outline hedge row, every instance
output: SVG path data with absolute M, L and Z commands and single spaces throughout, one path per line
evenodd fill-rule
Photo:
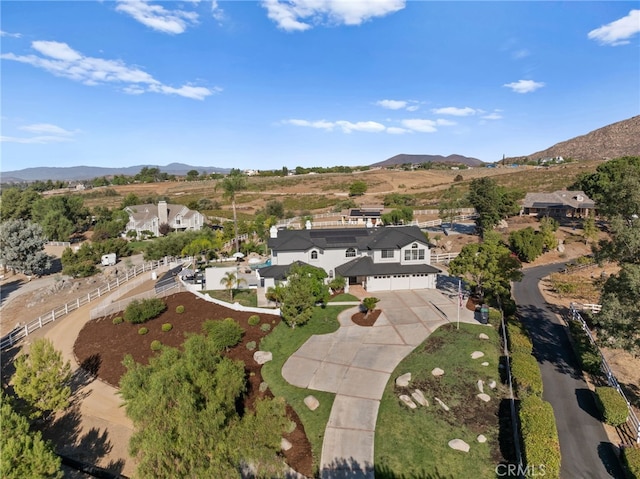
M 166 310 L 166 304 L 160 298 L 148 298 L 150 299 L 136 300 L 132 301 L 126 308 L 124 314 L 124 319 L 129 322 L 135 324 L 139 324 L 156 317 Z
M 623 448 L 623 463 L 625 467 L 625 471 L 628 479 L 640 479 L 640 449 L 636 448 Z
M 601 358 L 597 347 L 593 345 L 583 329 L 579 321 L 570 321 L 568 322 L 577 358 L 583 371 L 593 375 L 599 375 L 601 372 Z
M 529 353 L 521 351 L 517 351 L 511 354 L 511 368 L 512 374 L 516 387 L 519 399 L 531 395 L 536 395 L 541 396 L 543 391 L 543 382 L 539 366 L 536 358 Z
M 506 324 L 509 343 L 509 348 L 512 353 L 521 352 L 531 354 L 533 349 L 533 346 L 528 334 L 520 322 L 513 319 L 509 319 Z
M 559 441 L 553 409 L 550 403 L 542 400 L 539 396 L 531 395 L 521 401 L 519 413 L 523 440 L 523 451 L 527 467 L 527 477 L 538 477 L 543 476 L 547 479 L 556 479 L 560 477 L 560 470 L 561 458 Z
M 619 392 L 615 388 L 608 386 L 603 386 L 599 387 L 596 387 L 596 404 L 603 417 L 604 422 L 608 424 L 616 427 L 626 423 L 628 416 L 628 407 L 626 402 Z

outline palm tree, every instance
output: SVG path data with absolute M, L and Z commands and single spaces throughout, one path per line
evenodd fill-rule
M 233 299 L 233 292 L 234 288 L 238 290 L 240 283 L 246 283 L 246 279 L 240 278 L 234 271 L 229 271 L 221 278 L 220 284 L 224 286 L 229 292 L 231 302 Z
M 233 213 L 234 229 L 236 252 L 239 252 L 239 247 L 237 225 L 236 205 L 235 202 L 237 192 L 247 188 L 247 182 L 246 177 L 241 174 L 239 170 L 232 170 L 232 172 L 216 185 L 215 189 L 222 188 L 223 190 L 223 198 L 232 200 L 231 201 Z
M 374 297 L 367 297 L 362 300 L 362 306 L 365 311 L 365 317 L 366 317 L 374 310 L 376 305 L 379 301 L 379 299 Z

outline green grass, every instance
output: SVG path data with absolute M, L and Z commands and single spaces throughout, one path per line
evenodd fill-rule
M 211 290 L 203 291 L 203 294 L 209 294 L 213 298 L 227 302 L 237 302 L 244 306 L 257 307 L 257 295 L 256 290 L 233 289 L 233 301 L 230 300 L 230 296 L 228 290 Z
M 499 430 L 497 413 L 500 400 L 499 387 L 493 391 L 486 384 L 492 379 L 499 383 L 498 361 L 499 357 L 499 337 L 494 329 L 478 325 L 460 324 L 460 330 L 456 330 L 454 325 L 446 325 L 437 330 L 400 363 L 392 375 L 383 395 L 379 411 L 375 435 L 375 464 L 384 467 L 385 471 L 393 471 L 393 477 L 495 478 L 495 457 L 499 455 L 498 434 Z M 412 410 L 401 403 L 397 397 L 401 394 L 409 394 L 416 388 L 422 390 L 429 403 L 428 407 L 422 407 Z M 448 442 L 456 438 L 463 439 L 471 448 L 468 454 L 448 448 Z M 410 388 L 395 388 L 395 378 L 407 372 L 413 373 Z M 485 382 L 484 391 L 492 397 L 491 402 L 485 403 L 475 397 L 479 392 L 477 388 L 478 378 Z M 469 355 L 476 350 L 483 351 L 486 355 L 480 359 L 472 360 Z M 431 372 L 436 366 L 446 372 L 439 378 L 432 377 Z M 439 397 L 451 410 L 446 412 L 435 402 L 434 396 Z M 476 439 L 479 434 L 483 434 L 489 439 L 485 444 L 478 443 Z M 483 331 L 491 340 L 480 340 L 477 335 Z M 489 361 L 489 366 L 481 366 L 482 361 Z
M 135 254 L 140 253 L 145 251 L 148 243 L 147 241 L 132 241 L 128 243 L 132 250 L 132 254 Z
M 342 293 L 330 299 L 329 302 L 359 302 L 360 300 L 356 297 L 348 293 Z
M 265 364 L 262 368 L 262 376 L 275 396 L 284 397 L 297 413 L 304 425 L 306 434 L 311 444 L 314 458 L 314 468 L 318 468 L 322 447 L 323 437 L 334 399 L 335 395 L 331 393 L 295 387 L 286 382 L 281 374 L 282 367 L 288 358 L 313 335 L 320 334 L 327 334 L 335 331 L 340 327 L 337 318 L 338 314 L 349 306 L 330 306 L 325 308 L 315 307 L 311 320 L 305 325 L 292 329 L 282 322 L 266 337 L 261 342 L 259 349 L 272 352 L 273 360 Z M 311 394 L 319 400 L 320 406 L 314 411 L 310 411 L 303 402 L 305 397 Z

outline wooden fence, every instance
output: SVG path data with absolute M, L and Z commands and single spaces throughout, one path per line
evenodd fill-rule
M 626 401 L 629 415 L 627 421 L 631 428 L 636 434 L 636 443 L 640 444 L 640 422 L 628 399 L 621 388 L 613 372 L 596 343 L 586 323 L 577 309 L 572 304 L 570 308 L 572 320 L 580 322 L 582 328 L 592 344 L 597 348 L 601 361 L 601 368 L 607 379 L 608 384 L 616 389 Z
M 163 266 L 168 266 L 173 258 L 166 257 L 162 260 L 147 262 L 129 269 L 117 276 L 115 280 L 108 282 L 95 290 L 61 306 L 54 308 L 49 312 L 15 329 L 0 339 L 0 350 L 8 348 L 12 346 L 18 341 L 38 329 L 49 323 L 57 320 L 67 315 L 73 311 L 117 289 L 120 285 L 125 283 L 139 275 L 159 268 Z

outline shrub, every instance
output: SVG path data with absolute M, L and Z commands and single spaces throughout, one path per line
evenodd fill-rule
M 519 351 L 511 354 L 511 370 L 517 389 L 518 395 L 521 399 L 533 394 L 541 397 L 543 390 L 543 385 L 541 373 L 536 359 L 530 354 Z
M 603 386 L 601 387 L 596 387 L 596 404 L 603 417 L 604 422 L 608 424 L 616 427 L 626 423 L 628 416 L 628 407 L 625 400 L 615 388 L 608 386 Z
M 539 396 L 530 396 L 521 401 L 519 414 L 520 418 L 523 443 L 523 451 L 527 467 L 527 477 L 541 476 L 543 472 L 545 478 L 559 478 L 561 461 L 559 441 L 553 409 L 550 403 L 543 401 Z M 539 470 L 540 465 L 544 465 L 544 471 Z
M 135 324 L 139 324 L 156 317 L 166 310 L 166 305 L 160 298 L 148 298 L 150 299 L 136 300 L 132 301 L 126 308 L 124 314 L 124 319 L 129 322 Z
M 582 327 L 581 323 L 578 321 L 569 321 L 569 328 L 573 341 L 572 341 L 578 361 L 583 371 L 593 375 L 599 375 L 601 372 L 601 357 L 596 346 L 592 344 Z
M 532 343 L 524 327 L 518 322 L 512 319 L 506 322 L 508 340 L 509 338 L 509 348 L 512 353 L 520 352 L 528 354 L 532 354 L 533 347 Z
M 252 326 L 255 326 L 259 324 L 260 322 L 260 318 L 259 316 L 254 314 L 255 315 L 251 315 L 248 319 L 248 324 Z
M 640 449 L 636 448 L 628 447 L 623 449 L 623 463 L 625 467 L 627 476 L 630 479 L 640 479 Z
M 180 305 L 176 307 L 176 313 L 180 314 L 184 313 L 185 309 L 183 305 Z
M 112 322 L 115 326 L 116 325 L 120 324 L 124 322 L 124 319 L 120 316 L 113 318 Z
M 170 323 L 164 323 L 161 328 L 163 332 L 168 332 L 172 330 L 172 324 Z
M 256 345 L 257 346 L 255 341 L 251 341 L 246 344 L 246 348 L 250 351 L 252 351 L 256 349 Z
M 138 334 L 141 335 L 146 335 L 148 332 L 148 328 L 144 327 L 142 327 L 138 330 Z
M 272 326 L 268 323 L 265 323 L 261 325 L 260 328 L 263 332 L 267 332 L 270 331 L 271 327 Z
M 489 311 L 489 317 L 488 319 L 490 324 L 499 324 L 502 318 L 500 311 L 496 309 L 491 308 Z
M 227 318 L 223 320 L 208 320 L 204 322 L 203 329 L 214 346 L 219 350 L 228 349 L 238 344 L 241 340 L 244 330 L 236 321 L 231 318 Z
M 156 351 L 160 350 L 162 346 L 162 343 L 158 340 L 153 340 L 151 343 L 150 348 L 151 346 L 151 350 Z

